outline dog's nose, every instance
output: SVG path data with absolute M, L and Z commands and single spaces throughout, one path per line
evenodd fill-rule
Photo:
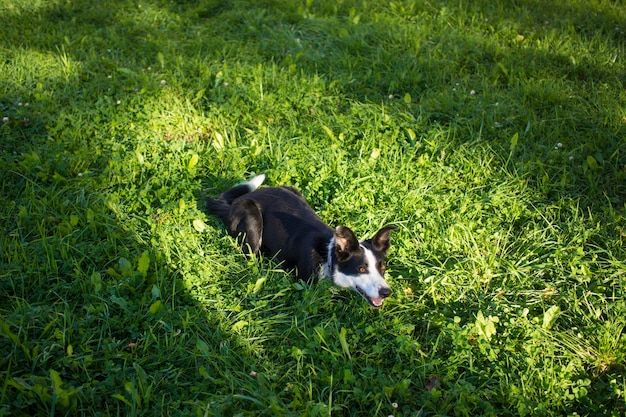
M 384 287 L 379 289 L 379 296 L 382 298 L 386 298 L 390 296 L 391 292 L 390 288 L 386 287 Z

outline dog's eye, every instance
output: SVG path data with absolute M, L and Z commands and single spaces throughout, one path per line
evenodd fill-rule
M 361 268 L 360 266 L 358 270 L 359 272 L 359 273 L 363 274 L 367 272 L 367 270 L 365 266 L 361 266 Z

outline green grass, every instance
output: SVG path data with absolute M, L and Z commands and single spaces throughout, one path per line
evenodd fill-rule
M 513 1 L 247 1 L 232 0 L 112 2 L 0 0 L 0 354 L 0 415 L 198 415 L 360 415 L 364 416 L 501 415 L 621 415 L 626 413 L 626 299 L 626 89 L 626 7 L 613 0 Z M 267 184 L 298 186 L 327 224 L 345 224 L 365 238 L 387 223 L 398 224 L 389 258 L 389 279 L 394 294 L 379 310 L 370 309 L 358 295 L 321 283 L 312 287 L 296 281 L 269 259 L 246 259 L 218 221 L 203 212 L 203 199 L 257 173 L 267 174 Z

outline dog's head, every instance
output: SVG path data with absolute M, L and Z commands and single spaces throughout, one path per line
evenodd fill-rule
M 390 295 L 391 291 L 384 278 L 385 266 L 384 259 L 390 246 L 390 232 L 398 228 L 392 225 L 381 228 L 372 238 L 359 242 L 355 235 L 349 228 L 342 226 L 336 228 L 329 252 L 330 278 L 335 285 L 346 288 L 350 288 L 361 294 L 372 307 L 380 307 L 384 299 Z

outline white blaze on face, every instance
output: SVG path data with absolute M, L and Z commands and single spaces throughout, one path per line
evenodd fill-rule
M 377 261 L 371 250 L 361 245 L 364 253 L 367 272 L 363 274 L 356 273 L 353 275 L 343 274 L 336 267 L 333 275 L 333 283 L 338 286 L 346 288 L 351 288 L 359 293 L 363 296 L 373 305 L 377 307 L 382 306 L 383 299 L 380 295 L 380 288 L 388 288 L 388 285 L 376 267 Z
M 382 275 L 380 273 L 377 268 L 377 261 L 372 251 L 362 246 L 367 260 L 368 273 L 360 275 L 357 281 L 357 286 L 372 303 L 378 306 L 383 303 L 379 293 L 381 288 L 387 288 L 388 286 Z

